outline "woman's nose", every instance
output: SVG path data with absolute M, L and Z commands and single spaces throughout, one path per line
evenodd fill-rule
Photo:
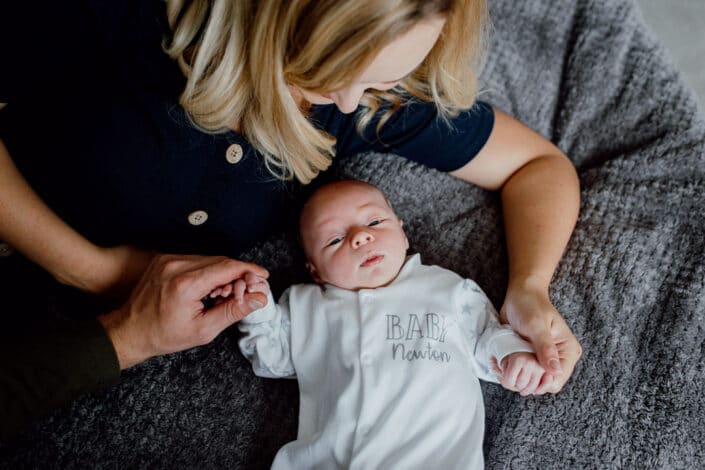
M 351 239 L 352 248 L 356 249 L 374 241 L 374 236 L 370 233 L 364 230 L 360 230 L 354 234 L 354 235 Z
M 353 86 L 339 91 L 333 95 L 334 102 L 338 108 L 342 113 L 347 114 L 354 112 L 358 107 L 365 90 L 363 87 L 359 87 Z

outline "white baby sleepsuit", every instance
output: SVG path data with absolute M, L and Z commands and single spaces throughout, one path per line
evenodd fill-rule
M 478 378 L 498 382 L 490 366 L 492 356 L 499 360 L 513 352 L 532 351 L 530 345 L 517 336 L 509 327 L 500 325 L 494 308 L 477 284 L 443 268 L 421 264 L 419 254 L 408 258 L 396 279 L 386 287 L 351 291 L 328 285 L 322 287 L 314 284 L 296 285 L 288 289 L 276 305 L 271 298 L 267 306 L 251 314 L 238 324 L 245 334 L 239 344 L 243 353 L 252 362 L 255 373 L 263 377 L 297 377 L 300 390 L 299 425 L 297 439 L 279 450 L 272 467 L 276 469 L 339 468 L 364 469 L 478 469 L 483 467 L 484 406 Z

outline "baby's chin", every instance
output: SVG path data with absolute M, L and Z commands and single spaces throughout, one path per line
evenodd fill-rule
M 400 270 L 398 270 L 392 274 L 373 276 L 368 276 L 368 278 L 355 283 L 343 281 L 337 282 L 331 282 L 329 281 L 326 283 L 343 289 L 354 291 L 365 289 L 374 289 L 388 286 L 391 283 L 395 280 L 398 275 Z

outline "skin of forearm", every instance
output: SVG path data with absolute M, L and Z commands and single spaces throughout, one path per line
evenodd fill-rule
M 538 289 L 547 294 L 551 279 L 568 242 L 576 222 L 580 205 L 579 180 L 574 167 L 567 157 L 561 154 L 535 158 L 515 172 L 503 186 L 501 190 L 506 238 L 509 261 L 509 290 L 516 288 Z
M 90 258 L 98 256 L 98 248 L 75 231 L 64 222 L 43 202 L 29 185 L 16 167 L 2 141 L 0 139 L 0 239 L 10 244 L 30 259 L 45 268 L 62 282 L 72 283 L 72 277 L 77 273 L 83 274 L 90 269 Z

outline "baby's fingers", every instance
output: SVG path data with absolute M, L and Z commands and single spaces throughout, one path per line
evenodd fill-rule
M 220 295 L 225 298 L 231 295 L 233 291 L 233 287 L 232 283 L 231 283 L 222 287 L 222 291 Z
M 495 357 L 492 357 L 490 360 L 492 370 L 495 374 L 497 377 L 501 379 L 502 375 L 502 370 L 501 370 L 497 361 Z
M 234 296 L 238 304 L 242 304 L 244 300 L 244 295 L 247 288 L 247 284 L 243 279 L 239 279 L 232 284 Z
M 518 391 L 517 384 L 522 368 L 516 361 L 511 361 L 506 365 L 504 366 L 500 381 L 501 385 L 510 390 L 514 391 Z
M 521 396 L 526 396 L 530 395 L 535 394 L 538 388 L 540 383 L 543 376 L 548 375 L 542 370 L 535 370 L 530 375 L 530 379 L 526 385 L 521 388 L 519 392 Z
M 552 374 L 545 373 L 542 377 L 536 390 L 534 393 L 536 395 L 542 395 L 551 392 L 555 380 Z
M 260 292 L 258 293 L 268 294 L 270 290 L 268 282 L 263 278 L 255 275 L 251 273 L 247 273 L 245 277 L 245 281 L 247 286 L 247 292 L 251 293 Z
M 213 298 L 220 297 L 223 291 L 223 287 L 219 287 L 215 289 L 209 294 L 210 299 L 211 298 Z
M 226 284 L 226 285 L 218 287 L 212 291 L 209 295 L 210 298 L 218 298 L 216 297 L 226 298 L 231 295 L 232 291 L 233 293 L 233 288 L 232 284 Z

